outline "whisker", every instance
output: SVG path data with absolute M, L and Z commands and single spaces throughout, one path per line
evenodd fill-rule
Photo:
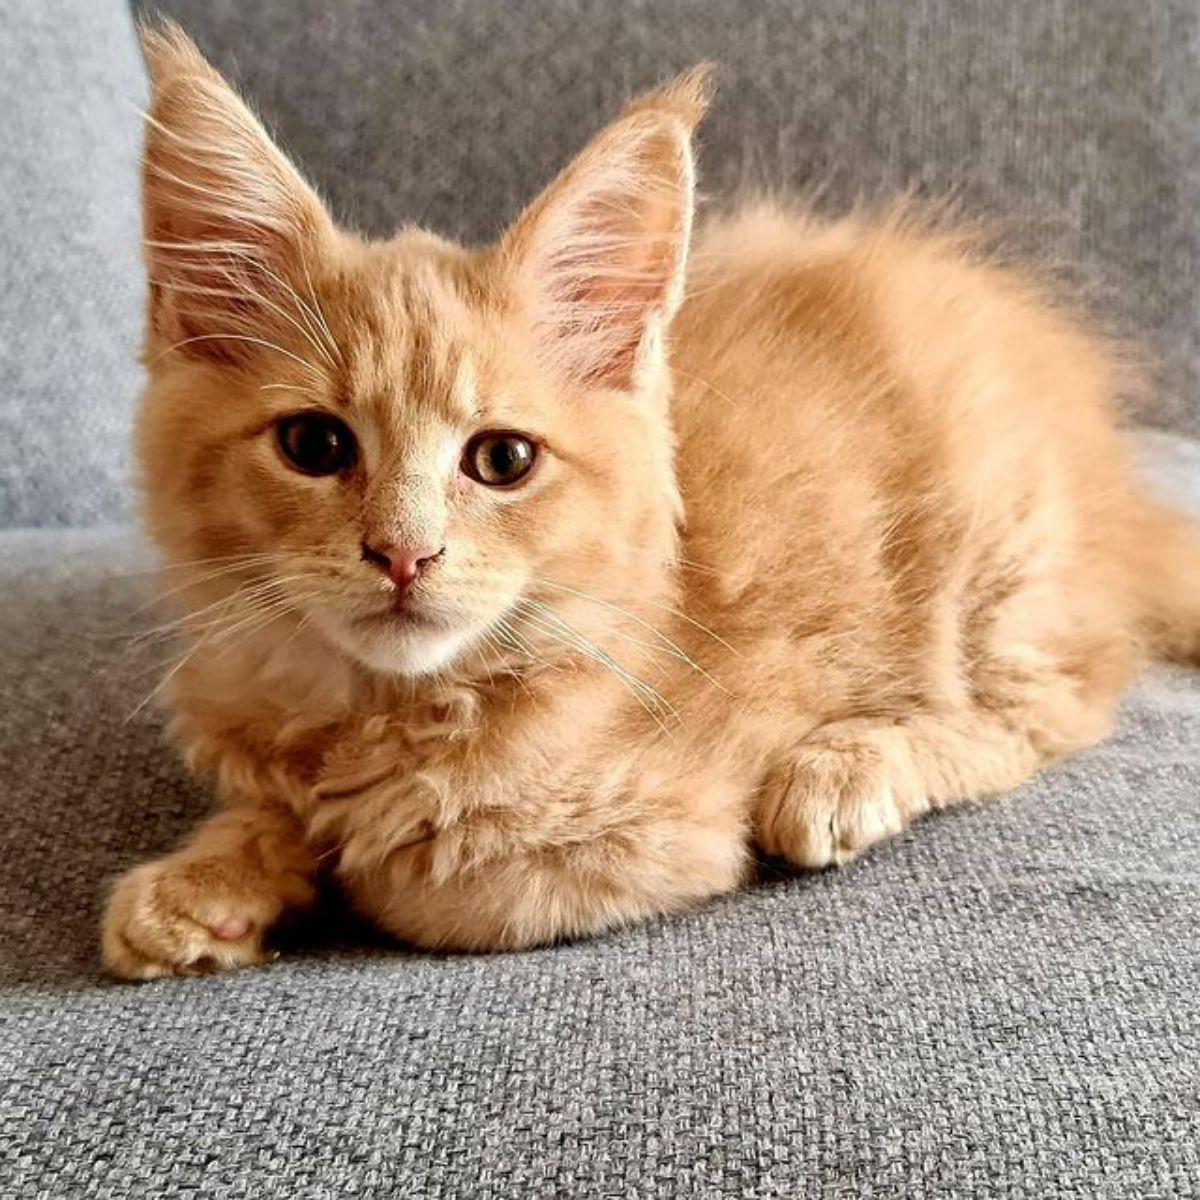
M 668 367 L 672 374 L 676 374 L 711 391 L 716 396 L 732 406 L 737 407 L 737 401 L 712 383 L 698 376 L 689 373 L 672 365 Z
M 241 620 L 218 631 L 212 640 L 214 644 L 225 642 L 233 635 L 243 630 L 247 636 L 240 639 L 244 642 L 251 633 L 257 632 L 288 612 L 299 611 L 300 601 L 296 597 L 282 596 L 257 609 Z
M 544 579 L 534 579 L 536 584 L 554 589 L 606 608 L 626 617 L 656 636 L 673 654 L 722 690 L 727 690 L 676 643 L 660 630 L 637 615 L 613 603 L 552 581 Z M 684 618 L 732 650 L 719 636 L 688 618 Z M 653 605 L 677 616 L 685 616 L 665 606 Z
M 281 651 L 287 649 L 307 627 L 311 620 L 313 614 L 310 612 L 306 612 L 288 637 L 280 646 Z
M 658 693 L 633 676 L 607 655 L 595 652 L 587 645 L 542 626 L 542 632 L 554 641 L 576 651 L 586 659 L 595 663 L 610 673 L 628 690 L 635 700 L 651 718 L 662 732 L 670 736 L 674 735 L 661 713 L 665 712 L 678 720 L 678 715 L 673 708 L 661 701 Z M 527 615 L 524 620 L 532 622 Z
M 314 337 L 313 333 L 282 307 L 245 282 L 240 284 L 231 277 L 234 286 L 230 288 L 201 287 L 193 284 L 177 283 L 159 279 L 150 280 L 154 285 L 178 292 L 201 296 L 238 300 L 251 296 L 256 304 L 264 305 L 293 327 L 325 360 L 335 371 L 338 365 L 324 345 Z
M 320 370 L 305 359 L 266 339 L 248 335 L 228 333 L 196 335 L 179 341 L 164 350 L 152 360 L 153 366 L 172 353 L 188 345 L 215 340 L 232 341 L 257 345 L 276 352 L 292 361 L 310 373 L 320 382 L 327 382 L 326 378 Z
M 238 562 L 215 568 L 194 578 L 161 591 L 134 610 L 134 616 L 147 609 L 166 602 L 171 597 L 195 587 L 200 587 L 215 580 L 284 560 L 284 555 L 279 558 L 258 562 Z
M 524 653 L 531 658 L 535 658 L 535 652 L 528 642 L 524 640 L 505 618 L 501 618 L 496 623 L 496 628 L 504 633 L 511 641 L 516 649 Z
M 328 353 L 326 356 L 334 367 L 345 362 L 340 350 L 316 301 L 306 263 L 302 262 L 313 300 L 311 305 L 305 301 L 288 281 L 279 275 L 257 257 L 252 257 L 250 261 L 254 267 L 266 275 L 291 296 L 315 334 L 319 335 L 324 334 L 329 340 L 329 344 L 337 356 L 337 362 L 333 362 Z
M 224 640 L 239 632 L 243 635 L 238 641 L 242 643 L 281 617 L 300 610 L 301 605 L 316 597 L 317 593 L 310 593 L 300 596 L 282 597 L 254 610 L 251 614 L 229 626 L 223 619 L 214 622 L 188 647 L 163 678 L 138 704 L 125 718 L 126 723 L 131 721 L 165 690 L 172 680 L 195 656 L 200 650 Z M 227 654 L 233 645 L 225 645 L 219 654 Z
M 320 400 L 325 400 L 327 395 L 312 388 L 308 388 L 301 385 L 282 383 L 261 384 L 259 391 L 279 390 L 298 393 L 312 396 Z
M 498 650 L 500 657 L 504 659 L 506 650 L 516 649 L 524 654 L 514 639 L 513 645 L 508 646 L 500 640 L 500 633 L 513 639 L 513 630 L 503 619 L 498 625 L 495 633 L 485 630 L 484 637 L 488 644 Z M 536 703 L 534 695 L 519 670 L 506 671 L 508 677 L 514 680 L 532 703 Z M 527 656 L 537 666 L 550 665 L 543 662 L 530 651 Z M 490 684 L 494 687 L 495 681 L 490 665 L 485 660 L 485 668 L 488 674 Z
M 232 563 L 236 560 L 267 558 L 280 558 L 285 556 L 278 553 L 265 554 L 226 555 L 174 562 L 164 561 L 148 567 L 131 571 L 111 572 L 108 577 L 115 579 L 135 578 L 158 574 L 172 570 L 184 570 L 203 565 Z
M 340 347 L 330 328 L 324 312 L 316 293 L 306 259 L 301 255 L 301 263 L 304 273 L 313 314 L 339 361 L 344 366 L 345 360 Z M 301 297 L 297 296 L 298 302 Z
M 306 301 L 287 280 L 274 271 L 263 261 L 259 247 L 247 242 L 223 241 L 218 242 L 160 241 L 145 239 L 144 243 L 148 248 L 188 253 L 199 252 L 224 256 L 241 262 L 272 280 L 295 302 L 297 309 L 309 330 L 319 338 L 324 338 L 327 346 L 323 353 L 333 366 L 345 364 L 345 359 L 320 305 L 306 261 L 301 259 L 311 301 Z M 201 264 L 189 264 L 185 261 L 179 265 L 201 269 Z M 329 349 L 336 355 L 336 363 L 330 358 Z M 225 274 L 236 282 L 232 272 L 226 270 Z
M 646 605 L 664 612 L 682 621 L 708 636 L 739 658 L 744 657 L 741 652 L 714 631 L 680 610 L 651 601 L 643 601 Z
M 307 580 L 322 578 L 321 572 L 307 571 L 272 578 L 241 586 L 231 593 L 197 609 L 187 611 L 178 617 L 135 635 L 130 640 L 130 645 L 135 646 L 157 638 L 161 640 L 176 632 L 185 631 L 192 633 L 205 629 L 226 619 L 225 609 L 234 610 L 271 600 L 288 585 Z M 206 622 L 199 619 L 214 612 L 215 616 Z
M 504 646 L 491 631 L 484 629 L 481 633 L 481 638 L 485 646 L 491 651 L 503 658 Z M 483 660 L 488 677 L 489 685 L 494 688 L 495 684 L 494 676 L 489 659 L 485 656 Z
M 157 696 L 161 695 L 176 675 L 203 647 L 206 639 L 202 637 L 184 653 L 159 682 L 136 706 L 125 718 L 125 724 L 132 722 Z
M 251 599 L 261 590 L 268 590 L 282 583 L 320 573 L 309 570 L 290 573 L 283 576 L 270 576 L 260 579 L 247 581 L 222 597 L 198 609 L 193 609 L 181 614 L 177 621 L 182 622 L 200 615 L 218 605 L 232 600 Z M 177 585 L 161 594 L 158 600 L 165 601 L 170 597 L 191 587 L 200 586 L 244 568 L 238 567 L 222 568 L 191 581 Z M 135 611 L 140 612 L 151 605 L 147 604 Z
M 513 614 L 534 628 L 539 628 L 549 636 L 563 644 L 575 649 L 586 657 L 609 670 L 635 697 L 646 711 L 652 716 L 663 731 L 669 734 L 670 730 L 663 720 L 659 709 L 678 720 L 680 715 L 659 692 L 624 667 L 605 651 L 587 639 L 565 621 L 547 610 L 545 614 L 533 614 L 523 611 Z

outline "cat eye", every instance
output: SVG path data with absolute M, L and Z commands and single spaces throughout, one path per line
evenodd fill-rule
M 314 476 L 327 476 L 346 470 L 357 460 L 357 447 L 354 435 L 345 423 L 334 417 L 320 412 L 303 412 L 282 419 L 277 426 L 277 438 L 282 453 L 291 466 L 302 473 Z
M 511 486 L 522 480 L 532 468 L 537 453 L 535 443 L 521 434 L 507 432 L 492 432 L 478 435 L 467 444 L 462 461 L 462 470 L 471 478 L 482 484 L 493 487 Z

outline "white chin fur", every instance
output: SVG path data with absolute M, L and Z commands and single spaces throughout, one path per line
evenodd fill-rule
M 378 672 L 414 678 L 434 672 L 448 664 L 472 638 L 470 630 L 456 631 L 409 630 L 401 628 L 367 632 L 347 629 L 332 621 L 326 628 L 326 632 L 338 646 L 365 665 Z

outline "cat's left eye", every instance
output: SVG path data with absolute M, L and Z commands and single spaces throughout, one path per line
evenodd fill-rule
M 478 435 L 467 444 L 462 461 L 462 470 L 471 478 L 490 487 L 510 487 L 521 481 L 531 470 L 537 454 L 535 442 L 521 434 L 508 432 L 496 432 Z

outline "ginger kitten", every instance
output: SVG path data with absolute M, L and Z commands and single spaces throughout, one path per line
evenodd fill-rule
M 635 102 L 594 140 L 494 246 L 468 250 L 413 228 L 376 243 L 341 230 L 242 103 L 178 30 L 144 35 L 155 88 L 144 159 L 145 239 L 151 290 L 139 443 L 148 529 L 165 554 L 191 651 L 170 680 L 174 732 L 194 768 L 214 777 L 221 807 L 179 851 L 129 872 L 114 888 L 103 928 L 103 961 L 116 976 L 144 978 L 261 961 L 264 932 L 285 912 L 311 904 L 318 872 L 331 874 L 361 913 L 417 946 L 486 950 L 531 946 L 686 907 L 747 880 L 754 846 L 806 868 L 839 863 L 931 810 L 1015 786 L 1043 764 L 1106 736 L 1119 693 L 1153 656 L 1195 659 L 1200 651 L 1200 537 L 1135 487 L 1113 413 L 1118 370 L 1110 350 L 1018 273 L 977 262 L 963 240 L 926 232 L 905 217 L 827 224 L 768 205 L 712 221 L 693 239 L 692 133 L 707 105 L 707 73 L 698 70 Z

